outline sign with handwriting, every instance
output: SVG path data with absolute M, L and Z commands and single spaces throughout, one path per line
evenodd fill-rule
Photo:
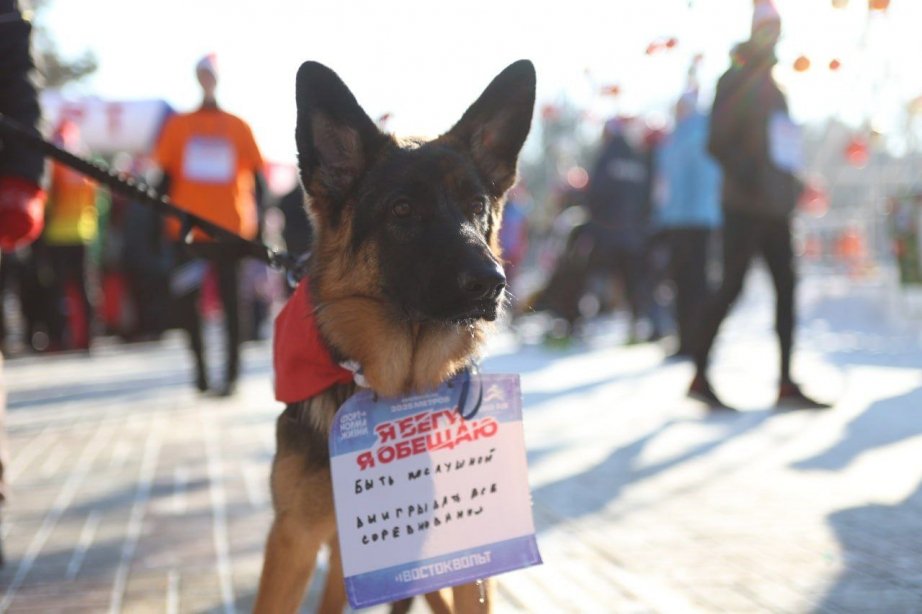
M 376 398 L 369 389 L 355 394 L 337 412 L 330 438 L 331 465 L 336 513 L 347 595 L 353 608 L 370 606 L 473 581 L 541 562 L 535 537 L 528 484 L 519 375 L 463 374 L 450 380 L 431 393 L 395 398 Z

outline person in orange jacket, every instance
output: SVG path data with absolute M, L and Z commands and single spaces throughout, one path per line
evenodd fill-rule
M 196 66 L 196 74 L 203 93 L 203 102 L 197 110 L 168 118 L 154 152 L 154 159 L 163 173 L 161 187 L 178 206 L 246 239 L 255 239 L 259 233 L 262 196 L 264 192 L 263 160 L 249 126 L 244 120 L 219 108 L 215 95 L 218 74 L 215 56 L 211 54 L 201 59 Z M 178 245 L 178 266 L 171 282 L 179 315 L 188 334 L 195 361 L 195 384 L 202 393 L 209 389 L 198 301 L 207 264 L 215 272 L 225 319 L 226 337 L 226 376 L 218 392 L 222 395 L 232 395 L 239 372 L 240 321 L 238 292 L 239 284 L 239 255 L 235 248 L 210 240 L 202 233 L 194 231 L 192 246 Z M 168 237 L 181 243 L 179 222 L 170 219 L 167 226 Z

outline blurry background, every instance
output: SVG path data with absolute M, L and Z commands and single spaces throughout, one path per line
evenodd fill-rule
M 194 67 L 203 54 L 216 53 L 220 106 L 250 123 L 264 155 L 271 197 L 262 239 L 278 247 L 309 244 L 309 231 L 289 237 L 301 205 L 294 164 L 294 76 L 302 60 L 318 60 L 337 71 L 378 125 L 402 135 L 434 136 L 448 129 L 500 69 L 520 58 L 532 59 L 538 72 L 538 104 L 505 225 L 515 309 L 493 340 L 484 369 L 522 374 L 530 480 L 543 565 L 499 578 L 499 611 L 656 612 L 918 612 L 922 603 L 922 185 L 922 36 L 922 3 L 917 0 L 775 0 L 784 25 L 774 75 L 786 93 L 794 120 L 805 127 L 805 191 L 792 222 L 799 273 L 795 377 L 834 408 L 819 412 L 778 412 L 774 296 L 765 268 L 756 266 L 720 336 L 712 371 L 716 385 L 738 414 L 711 413 L 686 397 L 693 366 L 670 357 L 675 348 L 674 288 L 656 244 L 644 266 L 653 300 L 640 332 L 628 320 L 623 282 L 603 273 L 564 297 L 576 308 L 570 320 L 532 308 L 531 300 L 560 267 L 585 216 L 586 190 L 610 120 L 638 126 L 646 158 L 674 127 L 674 109 L 681 94 L 697 90 L 697 109 L 706 114 L 733 47 L 750 36 L 752 0 L 432 1 L 34 0 L 35 44 L 47 77 L 42 99 L 46 135 L 67 121 L 79 128 L 83 153 L 142 176 L 165 118 L 201 104 Z M 147 209 L 100 191 L 87 275 L 93 309 L 82 312 L 73 293 L 65 293 L 66 313 L 90 314 L 91 340 L 71 333 L 63 345 L 49 341 L 39 285 L 48 281 L 29 249 L 3 256 L 3 322 L 11 487 L 0 530 L 8 562 L 0 574 L 0 611 L 246 612 L 252 606 L 270 514 L 267 483 L 279 405 L 272 398 L 271 316 L 288 294 L 283 276 L 250 261 L 240 281 L 246 344 L 238 394 L 227 399 L 196 395 L 190 382 L 190 360 L 168 309 L 170 261 L 138 248 L 158 224 Z M 212 276 L 201 280 L 209 352 L 217 354 L 221 313 Z M 720 278 L 720 232 L 713 233 L 706 278 Z M 313 589 L 321 584 L 327 567 L 324 553 Z M 304 611 L 316 609 L 318 594 L 312 590 Z
M 294 77 L 297 68 L 306 58 L 324 62 L 341 74 L 371 117 L 396 134 L 434 136 L 447 129 L 498 70 L 519 57 L 531 58 L 539 72 L 537 118 L 524 154 L 523 173 L 532 228 L 546 232 L 559 207 L 557 192 L 580 185 L 595 153 L 604 122 L 614 115 L 640 117 L 654 129 L 670 127 L 674 103 L 692 78 L 699 91 L 699 107 L 709 108 L 717 78 L 727 67 L 732 46 L 748 37 L 752 3 L 744 0 L 618 0 L 601 3 L 580 0 L 538 7 L 526 2 L 467 2 L 453 6 L 426 2 L 262 2 L 258 6 L 230 1 L 159 2 L 96 0 L 74 3 L 43 0 L 35 3 L 39 48 L 53 48 L 59 58 L 89 73 L 77 80 L 54 79 L 44 97 L 50 127 L 60 115 L 80 116 L 98 153 L 110 157 L 128 140 L 138 154 L 153 141 L 162 116 L 153 101 L 179 112 L 196 107 L 199 94 L 192 67 L 206 53 L 216 53 L 221 74 L 218 95 L 224 107 L 249 122 L 269 163 L 269 182 L 280 195 L 294 183 Z M 915 65 L 922 46 L 917 30 L 922 17 L 920 3 L 855 0 L 777 0 L 784 22 L 775 77 L 786 91 L 793 118 L 807 128 L 809 205 L 813 217 L 831 214 L 801 245 L 818 257 L 829 254 L 841 233 L 861 234 L 862 248 L 880 257 L 884 250 L 880 216 L 886 197 L 911 193 L 922 139 L 922 74 Z

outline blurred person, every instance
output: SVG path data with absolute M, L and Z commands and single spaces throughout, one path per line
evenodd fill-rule
M 267 338 L 265 325 L 270 314 L 270 307 L 272 303 L 272 291 L 271 270 L 269 266 L 263 262 L 249 259 L 241 263 L 240 292 L 240 314 L 242 341 L 258 341 Z
M 52 162 L 45 225 L 42 240 L 53 275 L 54 290 L 52 315 L 49 324 L 50 348 L 55 349 L 89 349 L 94 311 L 90 297 L 88 277 L 91 273 L 88 261 L 88 246 L 96 240 L 98 234 L 97 185 L 83 175 L 58 162 Z M 77 124 L 66 119 L 61 121 L 55 130 L 53 140 L 58 146 L 78 154 L 84 153 Z
M 134 327 L 129 336 L 130 340 L 143 341 L 157 339 L 167 327 L 167 317 L 169 298 L 169 278 L 170 252 L 162 237 L 161 219 L 157 211 L 145 204 L 129 201 L 125 211 L 123 225 L 123 242 L 121 256 L 121 266 L 124 272 L 128 293 L 134 306 L 136 319 Z
M 10 251 L 29 243 L 38 237 L 43 227 L 45 195 L 40 185 L 45 163 L 41 154 L 12 143 L 0 142 L 0 249 Z M 37 98 L 37 76 L 30 52 L 31 23 L 22 18 L 17 0 L 0 0 L 0 112 L 30 129 L 35 135 L 39 135 L 37 127 L 41 114 Z
M 525 202 L 528 197 L 524 189 L 519 186 L 514 186 L 511 191 L 504 207 L 499 236 L 504 268 L 507 281 L 507 287 L 515 290 L 514 283 L 519 272 L 519 268 L 523 262 L 528 248 L 528 226 L 525 208 Z M 511 301 L 516 297 L 510 294 Z
M 643 139 L 643 149 L 648 177 L 646 192 L 646 238 L 644 250 L 644 265 L 641 303 L 644 307 L 650 328 L 647 340 L 656 341 L 663 337 L 672 320 L 671 308 L 672 294 L 668 287 L 669 277 L 669 247 L 665 233 L 654 224 L 653 214 L 654 208 L 654 180 L 658 173 L 659 159 L 659 152 L 667 135 L 665 125 L 647 125 Z
M 719 195 L 720 183 L 720 169 L 707 152 L 709 116 L 697 110 L 698 92 L 690 89 L 677 102 L 675 112 L 676 122 L 673 130 L 662 143 L 657 154 L 657 168 L 655 217 L 656 225 L 664 235 L 669 249 L 669 272 L 675 288 L 675 315 L 679 342 L 674 357 L 691 357 L 697 317 L 709 295 L 707 279 L 707 256 L 709 243 L 714 231 L 721 223 Z
M 163 172 L 161 187 L 176 204 L 246 239 L 254 239 L 259 235 L 261 206 L 265 188 L 263 173 L 264 163 L 249 126 L 245 121 L 219 108 L 215 95 L 218 76 L 215 56 L 211 53 L 196 64 L 196 75 L 203 92 L 201 107 L 193 112 L 173 116 L 167 120 L 155 150 L 154 160 Z M 202 393 L 209 389 L 202 334 L 202 317 L 197 307 L 207 262 L 216 273 L 220 298 L 224 313 L 226 340 L 225 379 L 218 391 L 223 396 L 233 394 L 238 375 L 241 337 L 239 307 L 239 250 L 235 247 L 211 241 L 200 231 L 193 232 L 193 245 L 186 247 L 179 236 L 180 224 L 171 218 L 166 229 L 176 244 L 178 267 L 171 282 L 175 293 L 178 315 L 187 331 L 195 362 L 195 385 Z
M 533 311 L 548 311 L 561 319 L 554 323 L 554 328 L 548 340 L 561 341 L 573 332 L 574 325 L 580 318 L 579 301 L 585 288 L 593 242 L 589 230 L 587 211 L 585 205 L 585 188 L 578 190 L 565 183 L 553 190 L 552 207 L 557 213 L 538 246 L 536 264 L 548 277 L 540 289 L 525 298 L 518 306 L 518 313 Z
M 279 201 L 278 207 L 284 218 L 284 224 L 282 235 L 288 253 L 293 255 L 302 254 L 310 251 L 313 238 L 313 232 L 311 224 L 305 205 L 305 195 L 299 181 L 293 189 L 283 196 Z
M 797 130 L 789 118 L 786 99 L 771 75 L 777 60 L 774 51 L 781 34 L 780 15 L 771 0 L 755 0 L 750 39 L 735 48 L 733 64 L 718 81 L 710 126 L 709 150 L 718 161 L 723 171 L 722 203 L 724 216 L 724 261 L 722 285 L 703 312 L 695 348 L 696 372 L 688 393 L 715 409 L 730 409 L 717 396 L 707 378 L 707 368 L 712 347 L 720 326 L 742 289 L 744 278 L 754 257 L 761 254 L 768 266 L 776 292 L 776 330 L 780 346 L 780 379 L 777 403 L 779 407 L 822 408 L 827 406 L 806 396 L 791 379 L 790 366 L 793 342 L 795 277 L 791 233 L 791 217 L 802 187 L 795 175 L 802 163 Z
M 44 247 L 38 239 L 36 242 L 13 251 L 4 251 L 0 257 L 0 298 L 10 292 L 17 299 L 19 320 L 21 327 L 21 340 L 24 347 L 36 351 L 44 351 L 48 349 L 48 332 L 54 309 L 53 290 L 51 280 L 53 276 L 48 265 L 48 259 L 42 253 Z M 0 343 L 5 354 L 12 349 L 11 340 L 14 336 L 11 333 L 4 309 L 0 308 Z
M 100 301 L 98 312 L 106 334 L 116 334 L 127 340 L 132 336 L 138 319 L 134 302 L 131 299 L 123 254 L 128 251 L 125 247 L 125 225 L 130 204 L 130 198 L 114 190 L 109 196 L 108 208 L 100 211 L 100 229 L 99 246 L 96 251 L 99 259 Z M 124 175 L 131 172 L 133 165 L 132 156 L 126 152 L 119 152 L 112 158 L 111 169 L 120 174 Z
M 44 193 L 40 187 L 44 166 L 43 156 L 38 151 L 19 146 L 15 143 L 0 141 L 0 249 L 9 250 L 28 244 L 37 237 L 43 224 Z M 34 66 L 30 50 L 31 24 L 23 18 L 16 0 L 0 0 L 0 112 L 26 126 L 37 135 L 40 115 Z M 5 440 L 5 388 L 0 378 L 0 504 L 6 500 L 6 484 L 4 480 L 4 469 L 7 458 L 7 446 Z M 0 565 L 3 564 L 2 548 L 0 548 Z
M 292 189 L 279 200 L 278 207 L 284 220 L 282 231 L 282 238 L 285 244 L 286 251 L 293 256 L 299 256 L 306 255 L 311 249 L 313 238 L 313 230 L 305 204 L 305 195 L 299 180 Z M 295 288 L 286 278 L 283 282 L 285 296 L 290 296 Z
M 644 145 L 645 127 L 640 119 L 623 117 L 610 120 L 605 125 L 602 149 L 590 175 L 587 198 L 595 254 L 593 259 L 597 265 L 615 273 L 622 282 L 631 314 L 630 343 L 639 341 L 639 323 L 648 316 L 648 294 L 646 274 L 646 252 L 649 229 L 651 180 L 649 152 Z

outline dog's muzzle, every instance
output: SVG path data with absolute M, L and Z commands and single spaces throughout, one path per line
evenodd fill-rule
M 464 305 L 463 312 L 455 319 L 459 321 L 466 321 L 480 319 L 491 321 L 497 318 L 500 303 L 506 288 L 506 277 L 500 265 L 493 261 L 488 261 L 466 269 L 459 273 L 457 277 L 457 289 L 461 299 L 460 303 Z

